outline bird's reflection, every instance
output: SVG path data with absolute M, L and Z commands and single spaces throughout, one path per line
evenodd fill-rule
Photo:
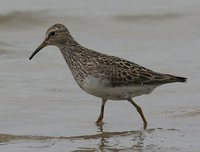
M 104 124 L 100 125 L 97 125 L 97 127 L 99 134 L 98 133 L 99 137 L 98 139 L 99 141 L 98 146 L 99 150 L 104 152 L 105 151 L 112 150 L 110 151 L 123 150 L 135 150 L 139 152 L 140 151 L 144 149 L 144 141 L 146 136 L 145 134 L 151 130 L 138 130 L 130 131 L 112 132 L 108 132 L 104 131 Z M 125 146 L 124 144 L 125 142 Z
M 103 124 L 98 125 L 100 124 L 97 125 L 96 123 L 97 129 L 98 129 L 97 132 L 103 132 L 104 130 L 103 126 L 105 125 Z
M 149 138 L 148 138 L 146 143 L 146 137 L 149 137 L 149 134 L 153 133 L 157 130 L 158 131 L 162 131 L 162 129 L 135 130 L 129 131 L 112 132 L 104 131 L 104 128 L 102 124 L 101 126 L 97 126 L 97 133 L 90 135 L 73 136 L 69 137 L 61 136 L 62 137 L 42 136 L 21 135 L 18 135 L 0 134 L 0 139 L 2 139 L 2 142 L 9 142 L 13 140 L 21 140 L 25 141 L 32 140 L 46 141 L 47 143 L 50 141 L 57 143 L 55 142 L 64 142 L 68 143 L 70 142 L 75 143 L 79 143 L 79 145 L 77 145 L 76 151 L 103 151 L 101 152 L 108 151 L 131 151 L 140 152 L 146 150 L 147 148 L 149 149 L 154 148 L 152 149 L 158 148 L 151 144 L 150 145 L 146 144 L 148 142 Z M 173 130 L 168 130 L 171 131 L 175 131 Z

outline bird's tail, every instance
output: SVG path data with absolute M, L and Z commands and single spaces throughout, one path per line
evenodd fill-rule
M 187 82 L 187 78 L 183 77 L 176 76 L 172 75 L 167 75 L 171 78 L 168 80 L 171 80 L 171 82 L 180 82 L 184 83 Z
M 177 76 L 175 77 L 177 80 L 177 82 L 182 82 L 183 83 L 187 82 L 187 78 L 183 77 L 179 77 Z

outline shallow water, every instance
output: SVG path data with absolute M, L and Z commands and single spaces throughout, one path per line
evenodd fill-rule
M 154 151 L 159 152 L 171 151 L 180 152 L 184 151 L 191 152 L 199 151 L 200 147 L 199 141 L 200 133 L 200 104 L 199 100 L 200 80 L 200 55 L 199 51 L 200 45 L 200 23 L 199 19 L 200 11 L 200 2 L 196 0 L 186 1 L 173 0 L 163 1 L 158 0 L 146 1 L 120 1 L 112 0 L 106 1 L 88 0 L 82 1 L 62 0 L 58 1 L 50 0 L 33 1 L 29 0 L 18 0 L 17 2 L 5 1 L 0 1 L 0 87 L 0 152 L 20 152 L 45 151 L 49 152 L 80 151 L 127 151 L 150 152 Z M 149 123 L 147 130 L 142 130 L 142 121 L 133 107 L 127 101 L 110 101 L 106 106 L 104 126 L 96 126 L 94 123 L 99 113 L 101 103 L 99 99 L 85 93 L 77 86 L 58 49 L 54 47 L 47 47 L 30 61 L 27 59 L 37 46 L 42 42 L 46 28 L 58 22 L 66 24 L 74 38 L 85 46 L 106 53 L 122 57 L 130 60 L 157 71 L 188 77 L 188 82 L 184 84 L 168 84 L 156 89 L 151 95 L 138 97 L 134 99 L 143 109 Z

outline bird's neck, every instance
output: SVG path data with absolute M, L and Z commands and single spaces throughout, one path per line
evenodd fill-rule
M 77 42 L 75 40 L 73 41 L 67 42 L 64 44 L 59 46 L 59 48 L 65 60 L 73 75 L 76 80 L 78 81 L 78 78 L 81 74 L 82 76 L 84 72 L 80 72 L 85 69 L 84 68 L 84 67 L 87 63 L 90 58 L 91 56 L 92 58 L 93 51 L 86 48 L 82 46 Z
M 63 44 L 59 46 L 58 46 L 64 58 L 67 62 L 67 64 L 70 60 L 74 60 L 73 59 L 78 61 L 79 60 L 84 59 L 82 58 L 87 58 L 87 56 L 85 52 L 91 52 L 88 49 L 82 46 L 77 42 L 74 40 L 72 40 L 68 42 L 67 40 L 64 44 Z
M 69 62 L 73 60 L 74 62 L 85 62 L 91 58 L 92 57 L 93 57 L 98 54 L 102 54 L 97 52 L 96 52 L 92 50 L 86 48 L 81 45 L 75 40 L 74 40 L 72 36 L 71 38 L 65 41 L 66 42 L 61 45 L 58 45 L 59 48 L 68 65 L 70 64 Z M 81 63 L 83 64 L 85 63 Z

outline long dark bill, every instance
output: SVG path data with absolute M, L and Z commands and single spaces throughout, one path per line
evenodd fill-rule
M 41 49 L 43 49 L 47 44 L 45 42 L 44 40 L 44 42 L 39 45 L 39 46 L 32 54 L 29 58 L 30 61 Z

